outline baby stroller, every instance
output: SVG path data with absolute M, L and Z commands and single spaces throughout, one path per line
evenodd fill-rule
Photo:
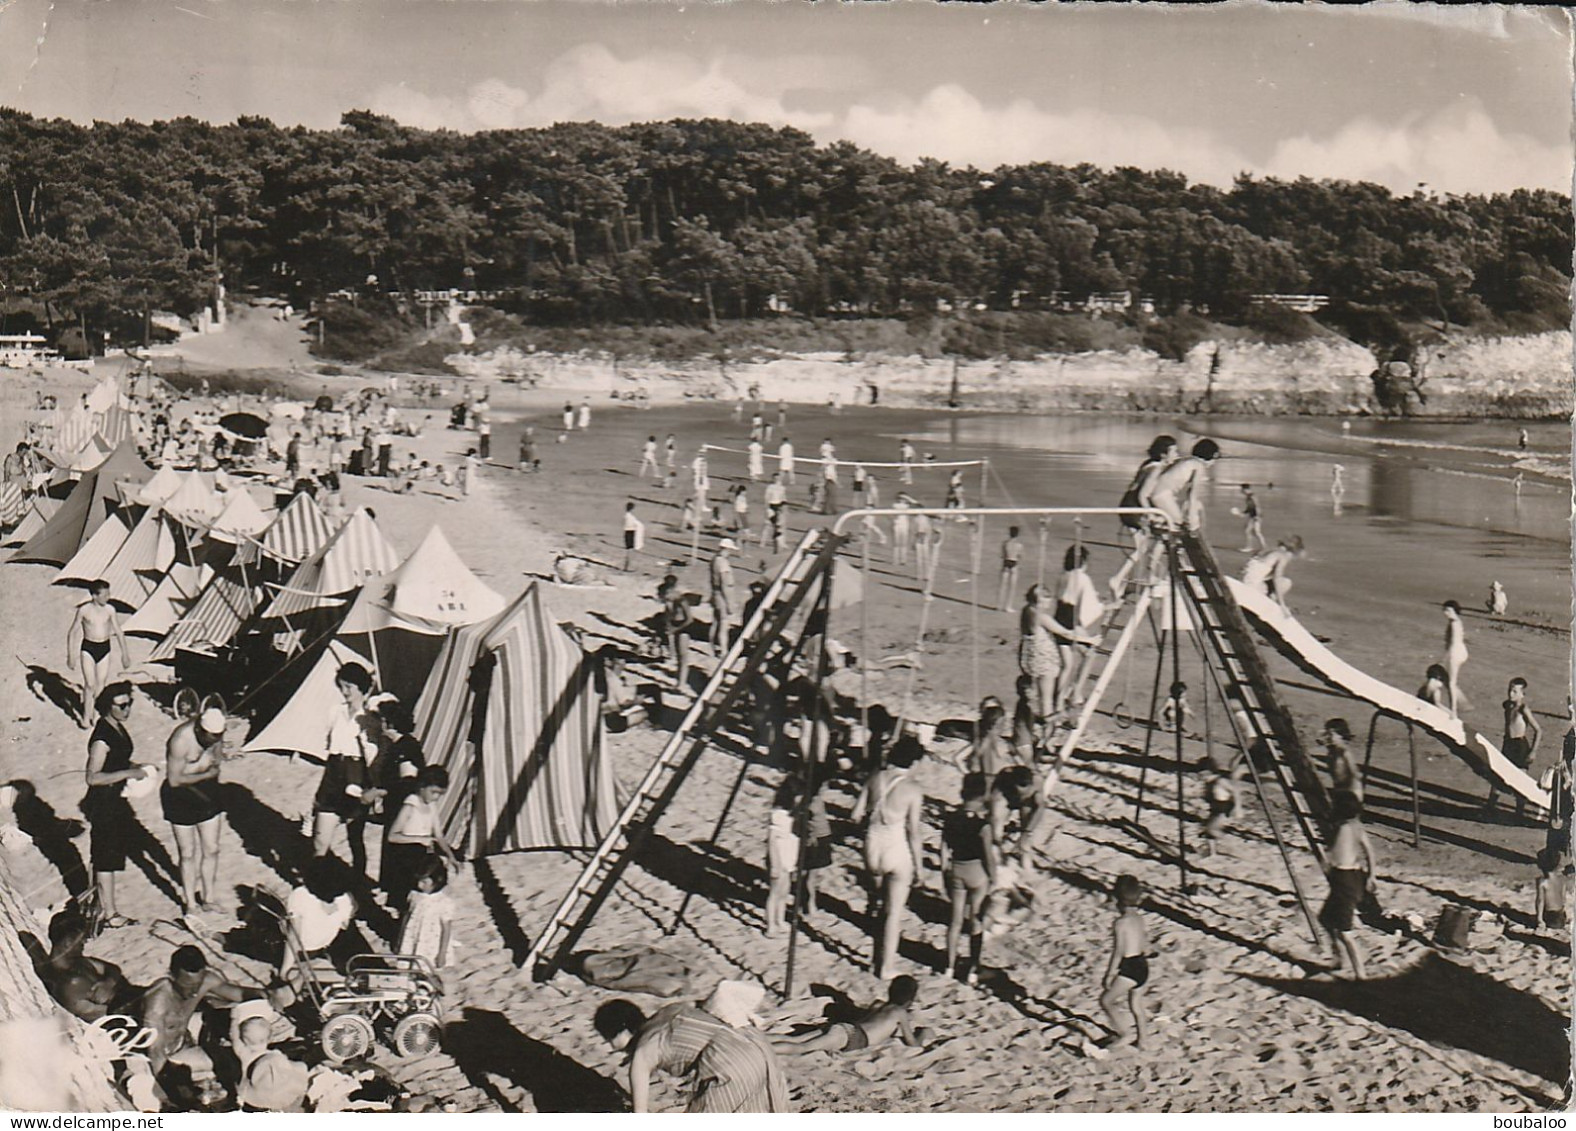
M 310 957 L 302 947 L 282 902 L 258 892 L 253 906 L 275 920 L 296 954 L 303 956 L 287 979 L 320 1019 L 319 1043 L 327 1059 L 338 1064 L 366 1056 L 381 1033 L 400 1057 L 421 1057 L 438 1050 L 441 1042 L 442 987 L 438 976 L 428 959 L 413 955 L 366 953 L 351 957 L 343 974 L 325 957 Z

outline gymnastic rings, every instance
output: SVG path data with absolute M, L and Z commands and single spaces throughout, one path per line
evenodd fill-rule
M 1114 705 L 1111 710 L 1111 716 L 1116 726 L 1123 731 L 1129 729 L 1135 721 L 1135 717 L 1126 707 L 1125 699 Z

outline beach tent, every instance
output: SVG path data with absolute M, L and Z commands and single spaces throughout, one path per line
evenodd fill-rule
M 53 580 L 53 584 L 69 584 L 84 585 L 101 576 L 104 570 L 126 541 L 132 530 L 130 519 L 122 512 L 109 517 L 66 564 Z
M 431 763 L 446 766 L 452 781 L 441 805 L 442 832 L 467 855 L 523 849 L 583 847 L 597 844 L 616 818 L 619 802 L 604 746 L 602 720 L 592 661 L 550 614 L 540 584 L 534 584 L 496 616 L 478 624 L 451 629 L 417 709 L 416 733 Z
M 140 428 L 140 422 L 135 412 L 119 404 L 115 404 L 105 411 L 99 427 L 99 434 L 112 446 L 126 440 L 134 440 Z
M 177 561 L 172 564 L 137 611 L 122 624 L 124 633 L 146 636 L 161 637 L 168 633 L 192 606 L 203 589 L 214 574 L 213 568 L 206 563 L 192 564 Z
M 216 571 L 191 607 L 158 643 L 148 657 L 151 662 L 172 661 L 178 649 L 202 646 L 218 647 L 228 643 L 257 610 L 261 600 L 258 591 L 241 572 L 231 568 Z
M 261 538 L 261 553 L 287 565 L 296 565 L 315 554 L 333 536 L 333 528 L 312 494 L 301 492 L 292 497 Z
M 205 527 L 221 513 L 225 504 L 201 474 L 190 474 L 183 477 L 180 486 L 163 504 L 165 513 L 186 525 L 196 527 Z
M 0 483 L 0 526 L 10 525 L 19 521 L 27 512 L 28 506 L 22 483 L 15 480 L 6 480 Z
M 339 530 L 311 556 L 300 564 L 278 591 L 265 613 L 268 618 L 284 618 L 313 609 L 343 605 L 349 592 L 361 587 L 367 578 L 392 571 L 399 565 L 399 556 L 377 525 L 370 511 L 363 507 L 356 510 Z
M 50 443 L 51 461 L 61 466 L 70 462 L 91 445 L 97 428 L 94 413 L 79 405 L 68 414 L 57 427 Z
M 404 704 L 414 705 L 441 650 L 449 627 L 476 623 L 496 615 L 505 605 L 504 599 L 482 582 L 461 560 L 439 527 L 431 527 L 419 547 L 393 572 L 368 580 L 355 598 L 338 630 L 338 637 L 371 657 L 379 688 L 396 695 Z
M 133 497 L 135 502 L 148 505 L 165 503 L 182 486 L 183 474 L 166 463 L 145 483 L 138 489 Z
M 35 535 L 47 525 L 49 519 L 61 506 L 62 500 L 39 494 L 30 501 L 16 529 L 6 536 L 6 544 L 17 544 L 24 543 Z
M 138 610 L 176 559 L 176 537 L 157 507 L 146 509 L 114 556 L 98 575 L 110 584 L 109 600 L 131 611 Z
M 242 746 L 242 752 L 269 751 L 303 752 L 319 756 L 324 755 L 331 708 L 341 700 L 335 684 L 336 673 L 345 663 L 355 662 L 370 670 L 370 661 L 340 641 L 334 640 L 321 654 L 296 691 L 262 728 Z
M 57 449 L 45 453 L 45 457 L 57 468 L 66 472 L 83 472 L 98 467 L 116 447 L 96 430 L 88 441 L 77 450 Z
M 260 534 L 269 526 L 272 520 L 258 505 L 245 488 L 234 487 L 228 493 L 224 508 L 213 521 L 208 533 L 213 539 L 234 544 L 243 542 Z
M 115 485 L 118 480 L 147 481 L 154 473 L 138 456 L 130 442 L 121 444 L 99 467 L 85 473 L 44 527 L 16 552 L 10 560 L 51 562 L 58 565 L 66 563 L 97 530 L 117 505 Z

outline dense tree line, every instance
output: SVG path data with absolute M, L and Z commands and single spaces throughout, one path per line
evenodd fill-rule
M 216 280 L 306 301 L 375 280 L 385 292 L 457 287 L 503 293 L 500 304 L 540 322 L 709 321 L 762 315 L 772 298 L 801 314 L 876 314 L 1043 306 L 1055 296 L 1126 290 L 1152 298 L 1161 315 L 1198 308 L 1221 320 L 1247 319 L 1253 293 L 1316 292 L 1335 299 L 1322 316 L 1359 337 L 1382 338 L 1395 320 L 1517 331 L 1567 325 L 1572 243 L 1569 198 L 1543 190 L 1482 197 L 1399 196 L 1370 183 L 1240 178 L 1229 191 L 1189 182 L 1178 173 L 1031 164 L 980 171 L 927 160 L 909 167 L 846 143 L 818 145 L 804 132 L 716 120 L 655 122 L 615 128 L 583 123 L 471 134 L 412 129 L 366 112 L 346 113 L 338 130 L 285 129 L 252 117 L 221 127 L 189 119 L 80 125 L 0 109 L 0 297 L 27 296 L 46 303 L 52 317 L 107 326 L 153 307 L 189 314 L 211 298 Z

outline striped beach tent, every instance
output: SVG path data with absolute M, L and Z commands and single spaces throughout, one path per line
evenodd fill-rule
M 393 571 L 400 564 L 397 553 L 377 525 L 370 511 L 363 507 L 356 510 L 339 530 L 310 557 L 300 564 L 279 590 L 264 614 L 271 618 L 288 617 L 311 609 L 342 605 L 352 591 L 360 588 L 368 578 Z
M 145 510 L 124 543 L 99 575 L 110 584 L 109 600 L 133 612 L 140 608 L 165 573 L 176 561 L 176 537 L 157 507 Z
M 52 461 L 61 464 L 71 460 L 89 446 L 97 430 L 97 415 L 86 408 L 79 405 L 69 413 L 58 427 L 50 442 Z
M 15 480 L 6 480 L 0 483 L 0 526 L 8 526 L 18 522 L 27 513 L 28 505 L 22 482 Z
M 505 605 L 503 598 L 479 579 L 459 557 L 439 527 L 433 526 L 415 551 L 393 572 L 368 580 L 354 599 L 338 629 L 338 637 L 370 656 L 379 686 L 407 704 L 415 703 L 438 656 L 449 627 L 476 623 L 494 617 Z
M 88 441 L 78 449 L 72 450 L 59 449 L 46 453 L 46 458 L 59 469 L 64 472 L 81 472 L 93 469 L 101 464 L 113 450 L 115 445 L 111 443 L 99 432 L 95 431 Z
M 130 519 L 122 512 L 109 517 L 64 566 L 53 580 L 52 584 L 67 584 L 84 585 L 101 576 L 108 565 L 128 539 L 132 528 Z
M 604 746 L 602 720 L 592 661 L 555 620 L 537 583 L 493 618 L 475 625 L 452 629 L 417 708 L 416 732 L 430 761 L 448 768 L 452 783 L 440 807 L 444 833 L 467 854 L 488 854 L 521 849 L 583 847 L 597 844 L 616 818 L 619 800 Z
M 267 556 L 290 565 L 300 563 L 318 551 L 333 536 L 333 528 L 313 496 L 302 491 L 293 497 L 266 531 L 261 540 L 261 552 Z
M 193 564 L 177 561 L 172 564 L 139 608 L 121 625 L 125 633 L 160 638 L 168 633 L 192 606 L 214 573 L 213 568 L 205 563 Z
M 99 467 L 85 473 L 47 523 L 14 554 L 11 560 L 50 562 L 62 566 L 74 555 L 119 505 L 115 484 L 121 480 L 146 480 L 152 478 L 153 470 L 143 463 L 130 443 L 123 443 Z
M 164 662 L 173 660 L 178 649 L 202 646 L 218 647 L 228 643 L 251 618 L 260 604 L 259 592 L 236 571 L 227 569 L 215 573 L 191 607 L 150 652 L 149 661 Z
M 325 753 L 328 726 L 331 707 L 341 699 L 335 683 L 336 672 L 346 663 L 355 662 L 370 670 L 370 660 L 336 639 L 322 652 L 306 677 L 284 705 L 241 748 L 243 752 L 269 751 L 298 752 L 321 756 Z

